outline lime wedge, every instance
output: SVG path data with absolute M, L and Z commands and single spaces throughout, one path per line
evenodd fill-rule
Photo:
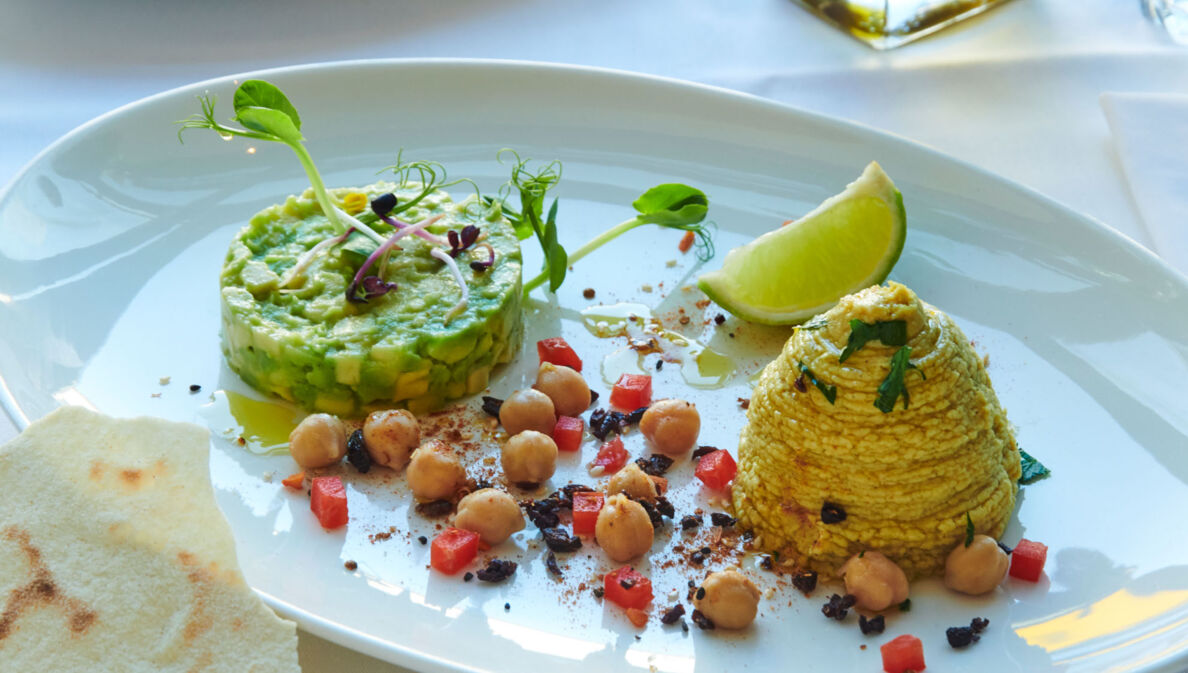
M 906 220 L 901 194 L 876 162 L 871 162 L 857 180 L 804 216 L 743 246 L 732 249 L 726 256 L 721 269 L 699 276 L 698 285 L 712 300 L 735 315 L 749 321 L 768 324 L 795 324 L 832 307 L 841 297 L 884 281 L 901 254 L 906 234 Z

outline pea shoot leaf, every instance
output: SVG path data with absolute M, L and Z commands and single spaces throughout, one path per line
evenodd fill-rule
M 904 345 L 892 356 L 889 372 L 878 388 L 874 406 L 884 413 L 889 413 L 893 410 L 898 397 L 903 396 L 903 408 L 908 409 L 910 397 L 905 380 L 906 374 L 909 370 L 918 372 L 923 379 L 927 378 L 915 365 L 910 363 L 911 347 Z
M 1050 470 L 1036 459 L 1021 448 L 1019 448 L 1022 469 L 1021 475 L 1018 481 L 1019 485 L 1026 485 L 1050 476 Z
M 286 143 L 293 144 L 300 143 L 303 139 L 302 135 L 289 116 L 281 111 L 260 107 L 246 107 L 237 110 L 236 120 L 246 128 L 273 136 Z
M 658 185 L 649 189 L 639 196 L 632 204 L 636 211 L 640 213 L 637 217 L 643 222 L 671 226 L 677 224 L 688 224 L 702 222 L 708 210 L 708 198 L 702 191 L 687 185 L 670 183 Z
M 233 99 L 233 107 L 238 115 L 240 111 L 249 108 L 261 108 L 277 111 L 288 117 L 293 127 L 299 131 L 301 126 L 300 115 L 284 93 L 277 87 L 268 82 L 260 80 L 246 80 L 235 91 Z
M 851 330 L 846 347 L 839 357 L 839 363 L 843 363 L 855 352 L 860 349 L 869 341 L 877 340 L 887 346 L 904 346 L 907 342 L 907 334 L 906 321 L 902 320 L 884 321 L 878 321 L 872 324 L 864 322 L 858 319 L 850 319 Z

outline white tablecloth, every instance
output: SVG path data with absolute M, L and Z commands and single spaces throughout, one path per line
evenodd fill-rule
M 0 15 L 0 185 L 5 184 L 48 143 L 93 117 L 151 94 L 197 80 L 273 66 L 359 58 L 471 57 L 563 62 L 645 72 L 730 87 L 906 136 L 1018 181 L 1149 245 L 1152 239 L 1127 186 L 1099 100 L 1103 92 L 1188 93 L 1188 55 L 1142 15 L 1139 0 L 1016 0 L 958 27 L 892 52 L 877 53 L 815 18 L 789 0 L 606 0 L 477 0 L 385 2 L 381 0 L 276 0 L 143 3 L 135 0 L 6 0 Z M 306 672 L 345 671 L 376 673 L 401 670 L 303 634 L 300 653 Z M 0 443 L 16 433 L 10 421 L 0 414 Z

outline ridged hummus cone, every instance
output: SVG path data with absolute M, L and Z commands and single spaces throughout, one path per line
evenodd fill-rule
M 887 283 L 844 297 L 837 306 L 795 331 L 776 360 L 766 367 L 754 391 L 739 446 L 739 472 L 732 487 L 735 513 L 741 524 L 754 532 L 761 548 L 780 552 L 782 560 L 832 576 L 849 557 L 864 550 L 878 550 L 897 562 L 911 578 L 940 573 L 947 553 L 964 537 L 967 512 L 979 533 L 1000 537 L 1012 512 L 1021 467 L 1016 441 L 981 360 L 954 321 L 898 283 Z M 855 318 L 867 322 L 905 320 L 911 361 L 918 369 L 904 375 L 910 402 L 905 410 L 902 396 L 888 414 L 876 407 L 877 389 L 889 372 L 892 355 L 900 348 L 872 340 L 839 364 Z M 800 371 L 802 362 L 821 383 L 838 388 L 833 405 Z M 820 515 L 825 502 L 839 505 L 847 514 L 843 522 L 825 524 Z

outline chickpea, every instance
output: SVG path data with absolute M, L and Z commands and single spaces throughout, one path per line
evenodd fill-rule
M 687 401 L 676 399 L 665 399 L 653 403 L 644 413 L 639 425 L 641 431 L 658 451 L 668 454 L 680 454 L 693 448 L 696 444 L 700 428 L 700 419 L 695 405 Z
M 483 542 L 493 546 L 506 540 L 514 533 L 525 528 L 524 518 L 519 506 L 513 497 L 506 493 L 492 488 L 485 488 L 469 494 L 458 503 L 454 526 L 478 533 Z
M 595 538 L 597 543 L 614 562 L 624 562 L 644 554 L 651 548 L 654 537 L 654 530 L 649 516 L 643 506 L 620 493 L 607 497 L 595 523 Z
M 290 454 L 299 465 L 306 468 L 320 468 L 332 465 L 342 460 L 347 451 L 347 433 L 343 424 L 337 417 L 324 413 L 308 415 L 292 430 L 289 436 Z
M 547 434 L 553 433 L 556 420 L 555 406 L 547 394 L 534 389 L 525 389 L 513 393 L 501 406 L 499 416 L 501 424 L 509 435 L 516 435 L 528 429 Z
M 975 535 L 970 545 L 966 547 L 963 541 L 952 550 L 946 560 L 944 582 L 947 587 L 953 590 L 970 595 L 980 595 L 994 590 L 1006 575 L 1009 565 L 1009 558 L 993 538 L 985 535 Z
M 751 580 L 741 573 L 733 569 L 711 573 L 703 582 L 694 601 L 694 606 L 713 622 L 716 627 L 728 629 L 742 629 L 751 624 L 757 614 L 760 591 Z
M 533 388 L 547 395 L 552 400 L 556 415 L 578 416 L 591 405 L 590 389 L 580 374 L 572 368 L 543 361 L 540 366 Z
M 858 608 L 876 612 L 901 603 L 909 597 L 909 585 L 906 575 L 898 565 L 879 552 L 867 551 L 849 559 L 840 569 L 844 577 L 846 592 L 855 596 Z
M 556 444 L 549 435 L 532 430 L 525 430 L 511 437 L 501 450 L 501 464 L 506 478 L 513 483 L 527 483 L 536 484 L 544 482 L 554 474 L 558 452 Z
M 628 464 L 613 475 L 607 487 L 607 494 L 622 493 L 634 498 L 646 500 L 650 502 L 655 501 L 658 494 L 656 484 L 635 462 Z
M 374 463 L 398 470 L 407 465 L 411 452 L 420 444 L 420 429 L 416 418 L 409 410 L 393 410 L 374 411 L 366 419 L 362 428 L 365 445 Z
M 424 443 L 413 452 L 407 471 L 407 479 L 409 487 L 415 497 L 421 501 L 430 501 L 448 499 L 466 482 L 466 473 L 458 460 L 442 442 L 431 440 Z

